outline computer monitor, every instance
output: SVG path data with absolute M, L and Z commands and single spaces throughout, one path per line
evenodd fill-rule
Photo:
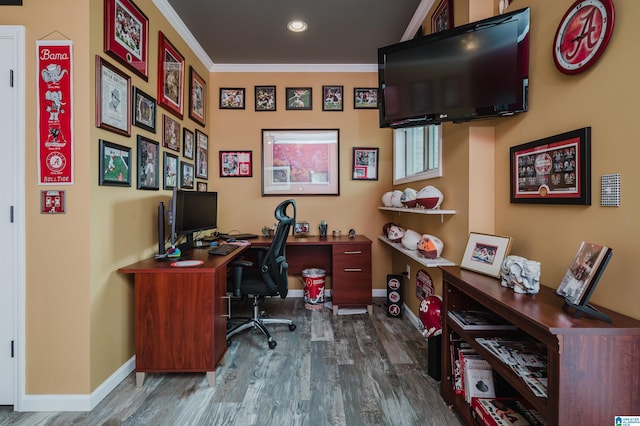
M 187 243 L 192 245 L 194 233 L 205 230 L 217 228 L 217 204 L 218 196 L 217 192 L 184 191 L 175 189 L 172 201 L 173 219 L 172 233 L 175 233 L 171 243 L 174 243 L 178 235 L 184 235 L 187 239 Z

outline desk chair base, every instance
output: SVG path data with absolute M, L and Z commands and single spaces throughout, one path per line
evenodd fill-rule
M 287 324 L 290 331 L 294 331 L 296 327 L 292 320 L 284 319 L 274 319 L 262 317 L 259 311 L 259 304 L 260 296 L 253 296 L 253 318 L 229 318 L 232 320 L 244 319 L 245 321 L 228 331 L 226 337 L 228 346 L 231 342 L 230 338 L 235 335 L 243 331 L 250 329 L 259 329 L 267 338 L 268 345 L 270 349 L 274 349 L 276 347 L 277 343 L 271 335 L 266 326 L 268 324 Z

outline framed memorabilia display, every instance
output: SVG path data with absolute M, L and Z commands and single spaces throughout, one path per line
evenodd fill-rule
M 286 88 L 286 110 L 312 110 L 312 87 L 306 87 L 304 88 Z
M 296 130 L 262 129 L 262 195 L 339 195 L 339 129 L 320 129 Z
M 180 119 L 183 119 L 183 102 L 185 63 L 185 59 L 160 30 L 159 35 L 158 70 L 158 92 L 157 101 L 159 105 L 166 109 Z
M 175 151 L 180 152 L 180 139 L 181 127 L 179 122 L 175 120 L 171 117 L 163 113 L 163 135 L 162 140 L 163 146 Z
M 195 130 L 196 137 L 196 177 L 204 179 L 208 179 L 208 136 L 202 132 L 197 129 Z
M 144 129 L 154 133 L 156 132 L 156 100 L 138 88 L 134 86 L 132 95 L 133 105 L 133 125 Z
M 171 189 L 175 188 L 177 184 L 178 172 L 178 156 L 165 151 L 163 155 L 164 159 L 163 166 L 164 176 L 163 185 L 163 189 Z
M 511 237 L 500 236 L 471 232 L 469 236 L 467 244 L 460 266 L 463 268 L 498 278 L 500 277 L 500 271 L 504 258 L 509 254 L 511 243 Z
M 207 85 L 203 78 L 196 72 L 194 68 L 190 66 L 189 107 L 189 117 L 201 126 L 205 126 L 206 121 Z
M 255 111 L 276 111 L 276 86 L 255 86 Z
M 159 143 L 138 134 L 137 141 L 137 189 L 154 190 L 159 190 L 159 181 L 161 177 L 160 173 L 159 158 Z
M 148 80 L 148 30 L 149 22 L 147 17 L 135 4 L 132 0 L 104 0 L 104 52 L 125 66 L 147 82 Z
M 131 124 L 131 78 L 123 72 L 100 57 L 96 55 L 96 126 L 126 136 L 130 136 Z
M 99 185 L 106 186 L 131 186 L 131 148 L 113 143 L 103 140 L 99 140 Z
M 180 161 L 180 188 L 185 189 L 194 189 L 194 165 L 183 161 Z
M 220 163 L 220 177 L 252 177 L 252 151 L 219 151 Z
M 219 109 L 245 109 L 245 88 L 220 88 L 220 92 Z
M 367 148 L 353 147 L 353 157 L 352 180 L 378 180 L 378 164 L 379 148 Z
M 343 86 L 328 86 L 324 85 L 323 88 L 323 111 L 343 111 Z
M 195 137 L 194 132 L 184 127 L 183 130 L 183 154 L 185 158 L 193 160 L 194 159 L 194 155 Z
M 208 186 L 206 182 L 199 182 L 201 181 L 197 182 L 197 191 L 202 192 L 207 192 L 208 190 Z
M 354 88 L 354 109 L 378 109 L 378 88 Z
M 510 177 L 511 203 L 566 204 L 591 205 L 591 127 L 586 127 L 561 134 L 516 146 L 510 148 Z
M 586 303 L 591 293 L 590 289 L 596 285 L 599 277 L 603 271 L 607 264 L 612 251 L 607 247 L 589 242 L 583 241 L 556 291 L 558 295 L 564 297 L 565 301 L 571 305 L 581 305 Z
M 441 0 L 440 4 L 436 8 L 431 18 L 431 27 L 432 33 L 434 33 L 452 28 L 453 28 L 454 24 L 453 15 L 453 0 Z

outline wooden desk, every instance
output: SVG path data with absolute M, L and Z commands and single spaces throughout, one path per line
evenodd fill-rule
M 370 315 L 372 311 L 372 264 L 371 251 L 372 241 L 361 234 L 352 239 L 346 236 L 322 238 L 318 236 L 300 237 L 288 237 L 286 255 L 290 274 L 301 275 L 304 269 L 313 268 L 320 268 L 325 270 L 327 274 L 332 276 L 332 294 L 333 314 L 337 315 L 339 307 L 361 307 L 366 306 Z M 263 246 L 271 244 L 271 238 L 260 237 L 249 241 L 252 245 Z
M 226 271 L 227 264 L 247 248 L 241 247 L 227 256 L 210 256 L 206 248 L 193 250 L 190 260 L 203 260 L 205 264 L 194 267 L 171 267 L 173 261 L 149 259 L 118 269 L 120 273 L 135 274 L 135 340 L 136 362 L 136 386 L 142 386 L 146 372 L 205 372 L 210 386 L 215 385 L 215 371 L 226 351 L 227 302 Z

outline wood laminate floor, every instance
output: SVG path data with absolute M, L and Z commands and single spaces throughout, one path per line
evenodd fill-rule
M 204 374 L 147 374 L 143 388 L 135 388 L 135 372 L 122 382 L 92 412 L 55 412 L 15 413 L 8 407 L 0 407 L 0 425 L 278 425 L 346 425 L 417 425 L 450 426 L 462 424 L 440 397 L 439 384 L 427 374 L 427 342 L 408 319 L 387 318 L 384 299 L 375 299 L 373 315 L 363 314 L 333 316 L 330 309 L 312 311 L 305 309 L 303 298 L 268 299 L 261 305 L 271 317 L 286 317 L 296 320 L 297 329 L 291 333 L 286 325 L 270 325 L 278 346 L 273 350 L 269 349 L 265 338 L 258 331 L 250 330 L 235 337 L 225 356 L 224 364 L 217 369 L 217 386 L 209 387 Z

